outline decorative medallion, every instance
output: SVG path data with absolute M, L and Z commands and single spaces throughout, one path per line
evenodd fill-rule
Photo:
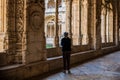
M 44 19 L 43 21 L 44 17 L 43 9 L 40 4 L 36 3 L 34 3 L 30 5 L 32 6 L 29 7 L 29 12 L 30 10 L 29 15 L 29 21 L 30 19 L 29 23 L 31 27 L 32 30 L 35 31 L 36 31 L 40 30 L 41 26 L 44 26 L 42 25 L 44 22 L 43 23 Z

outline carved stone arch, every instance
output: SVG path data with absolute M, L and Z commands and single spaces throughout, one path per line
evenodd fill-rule
M 53 19 L 55 20 L 55 16 L 53 15 L 48 15 L 50 16 L 46 16 L 45 19 L 45 23 L 47 23 Z

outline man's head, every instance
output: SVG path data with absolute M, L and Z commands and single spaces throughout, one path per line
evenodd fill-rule
M 68 32 L 64 32 L 64 37 L 68 37 Z

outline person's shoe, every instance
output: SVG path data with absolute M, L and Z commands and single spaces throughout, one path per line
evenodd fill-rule
M 68 70 L 68 74 L 71 74 L 71 72 L 72 71 Z

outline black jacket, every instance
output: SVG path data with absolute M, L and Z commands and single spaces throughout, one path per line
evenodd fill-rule
M 71 51 L 71 40 L 68 36 L 67 38 L 62 38 L 61 42 L 62 50 L 63 51 Z

